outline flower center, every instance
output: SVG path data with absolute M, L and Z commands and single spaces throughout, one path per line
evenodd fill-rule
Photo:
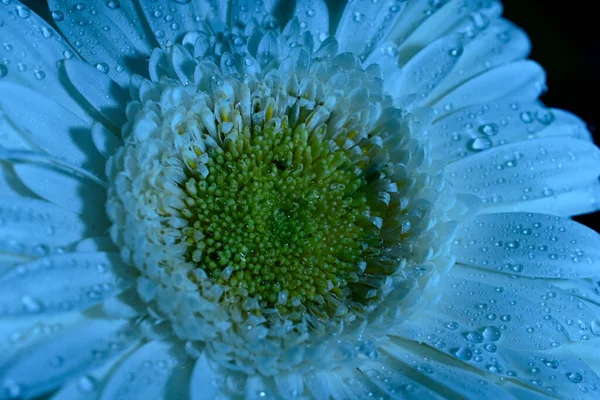
M 343 149 L 331 151 L 324 139 L 324 129 L 317 133 L 309 134 L 303 123 L 294 129 L 288 126 L 278 127 L 268 123 L 264 127 L 244 128 L 237 140 L 228 140 L 224 146 L 208 150 L 207 166 L 209 173 L 206 177 L 193 177 L 185 182 L 187 208 L 181 212 L 190 223 L 184 230 L 189 246 L 186 256 L 219 283 L 230 287 L 229 296 L 254 296 L 263 308 L 276 305 L 287 314 L 292 310 L 288 305 L 308 302 L 323 303 L 323 296 L 331 294 L 344 299 L 347 295 L 349 282 L 357 282 L 366 238 L 365 231 L 359 223 L 369 211 L 365 194 L 361 190 L 367 181 L 357 173 Z

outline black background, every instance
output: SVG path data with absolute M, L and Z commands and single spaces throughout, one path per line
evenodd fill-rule
M 546 70 L 549 90 L 541 99 L 549 106 L 565 109 L 578 115 L 587 123 L 597 142 L 599 142 L 596 128 L 599 122 L 598 99 L 600 95 L 600 43 L 597 37 L 598 19 L 596 13 L 591 10 L 576 6 L 577 2 L 572 6 L 560 1 L 553 2 L 540 0 L 504 0 L 504 16 L 525 30 L 533 43 L 531 58 L 541 64 Z M 51 20 L 45 0 L 21 0 L 47 20 Z M 576 217 L 575 219 L 595 229 L 600 231 L 600 213 Z

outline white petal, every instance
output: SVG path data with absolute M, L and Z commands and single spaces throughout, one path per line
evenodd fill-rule
M 499 386 L 495 385 L 491 382 L 485 385 L 481 383 L 481 375 L 475 373 L 456 361 L 448 358 L 436 350 L 414 343 L 389 340 L 383 344 L 382 348 L 391 358 L 380 363 L 380 367 L 396 371 L 413 379 L 423 388 L 429 388 L 440 398 L 497 399 L 512 399 L 512 396 L 505 391 Z M 424 393 L 420 393 L 420 398 L 427 397 Z M 385 372 L 382 377 L 386 376 Z
M 167 395 L 166 389 L 171 378 L 176 374 L 185 373 L 182 369 L 185 361 L 172 344 L 158 341 L 152 341 L 139 348 L 119 365 L 108 380 L 100 398 L 102 400 L 115 400 L 124 399 L 129 400 L 163 398 Z
M 503 352 L 503 356 L 511 367 L 516 373 L 522 383 L 527 384 L 534 389 L 541 390 L 549 396 L 557 398 L 571 398 L 574 392 L 578 393 L 576 398 L 593 400 L 598 398 L 600 380 L 594 371 L 580 358 L 565 349 L 558 349 L 546 352 L 539 352 L 506 348 Z M 588 352 L 597 351 L 597 347 L 592 347 L 587 344 L 579 348 L 587 348 Z M 575 346 L 569 346 L 570 350 Z M 534 380 L 537 384 L 532 384 Z
M 490 205 L 483 209 L 483 213 L 519 212 L 536 212 L 566 217 L 577 215 L 591 213 L 600 210 L 600 183 L 596 178 L 593 181 L 573 187 L 567 192 L 521 203 L 509 204 Z
M 64 65 L 68 78 L 81 95 L 87 100 L 92 107 L 117 128 L 122 126 L 126 123 L 124 110 L 129 97 L 128 93 L 114 81 L 101 71 L 83 62 L 75 60 L 66 60 Z
M 87 234 L 98 232 L 104 226 L 90 226 L 76 214 L 64 210 L 44 201 L 24 198 L 15 199 L 0 196 L 0 251 L 15 255 L 34 257 L 42 257 L 58 251 L 62 248 L 81 239 Z
M 223 17 L 227 14 L 227 6 L 228 2 L 213 0 L 189 1 L 185 2 L 181 1 L 173 1 L 161 0 L 157 1 L 145 0 L 140 0 L 140 7 L 144 14 L 154 36 L 161 47 L 165 48 L 175 43 L 176 39 L 180 37 L 187 32 L 199 30 L 201 26 L 202 19 L 207 19 Z
M 195 364 L 190 381 L 190 394 L 191 400 L 213 400 L 219 397 L 220 393 L 216 385 L 220 378 L 219 376 L 209 362 L 206 354 L 204 351 L 198 358 Z
M 491 102 L 498 99 L 507 98 L 516 101 L 530 102 L 538 98 L 545 87 L 545 72 L 538 64 L 532 61 L 517 61 L 487 71 L 467 81 L 442 98 L 432 105 L 439 112 L 459 109 L 480 103 Z
M 145 314 L 147 305 L 140 299 L 135 288 L 131 288 L 116 296 L 112 297 L 104 301 L 102 307 L 106 315 L 116 319 L 125 318 L 131 318 Z
M 439 97 L 473 77 L 485 71 L 498 66 L 526 58 L 529 53 L 531 45 L 529 39 L 523 31 L 506 20 L 498 19 L 491 22 L 490 26 L 478 34 L 473 40 L 467 41 L 462 54 L 453 71 L 432 94 L 432 98 Z
M 316 372 L 305 376 L 305 382 L 306 386 L 315 399 L 333 399 L 335 400 L 379 398 L 385 393 L 380 389 L 366 377 L 357 368 L 346 368 L 342 367 L 330 371 Z
M 296 398 L 300 396 L 304 391 L 304 380 L 301 374 L 294 373 L 289 373 L 285 374 L 279 374 L 274 377 L 274 380 L 280 395 L 284 398 Z
M 75 249 L 76 253 L 97 252 L 114 252 L 118 251 L 118 248 L 112 241 L 109 236 L 98 236 L 96 237 L 89 237 L 78 242 Z
M 585 140 L 593 142 L 593 138 L 587 127 L 586 123 L 578 117 L 570 112 L 558 109 L 550 109 L 552 117 L 552 123 L 544 129 L 536 133 L 536 137 L 545 137 L 562 136 L 569 137 L 581 140 Z
M 506 213 L 480 216 L 473 221 L 459 226 L 453 246 L 453 253 L 457 258 L 457 262 L 491 270 L 496 270 L 510 274 L 515 274 L 533 277 L 562 278 L 600 277 L 600 235 L 583 225 L 571 220 L 542 214 L 520 213 Z
M 0 160 L 0 196 L 5 197 L 17 198 L 24 197 L 35 197 L 35 194 L 28 189 L 20 180 L 14 171 L 12 163 L 10 161 Z
M 451 272 L 454 278 L 476 282 L 493 284 L 497 288 L 501 288 L 500 293 L 507 292 L 514 293 L 537 306 L 531 311 L 543 316 L 545 321 L 554 321 L 556 331 L 566 333 L 571 342 L 586 341 L 600 335 L 600 330 L 593 328 L 593 324 L 598 324 L 600 317 L 600 309 L 593 304 L 583 301 L 578 297 L 564 291 L 551 283 L 556 282 L 560 284 L 561 280 L 544 281 L 545 280 L 491 273 L 465 267 L 460 267 Z M 542 327 L 533 326 L 527 333 L 534 333 L 537 329 Z M 506 344 L 504 339 L 498 339 L 496 343 L 502 346 Z M 491 303 L 484 310 L 491 310 L 495 304 Z
M 454 184 L 457 191 L 477 195 L 486 203 L 493 205 L 524 202 L 569 192 L 573 188 L 591 182 L 600 175 L 600 150 L 588 142 L 564 138 L 554 138 L 533 139 L 496 147 L 484 152 L 467 157 L 448 166 L 448 179 Z
M 93 142 L 97 150 L 107 159 L 111 157 L 114 153 L 118 147 L 122 146 L 122 141 L 113 133 L 101 124 L 102 123 L 95 122 L 91 130 Z
M 97 400 L 102 387 L 107 378 L 111 372 L 128 354 L 132 350 L 139 345 L 139 341 L 133 341 L 119 354 L 98 367 L 90 370 L 83 375 L 71 379 L 60 388 L 50 399 L 53 400 Z
M 329 35 L 329 11 L 326 2 L 322 0 L 297 0 L 294 12 L 294 15 L 298 20 L 302 29 L 310 31 L 312 33 L 316 43 L 320 43 L 325 38 Z
M 0 100 L 0 106 L 23 134 L 27 142 L 32 143 L 34 147 L 59 159 L 64 160 L 88 170 L 100 176 L 104 175 L 104 161 L 93 145 L 89 125 L 64 107 L 45 96 L 24 87 L 6 82 L 0 82 L 0 92 L 4 93 Z
M 400 95 L 416 94 L 416 104 L 422 104 L 426 102 L 430 94 L 440 82 L 444 80 L 457 62 L 462 51 L 462 38 L 458 35 L 449 35 L 439 39 L 427 46 L 410 60 L 407 64 L 401 66 L 401 75 L 398 84 L 398 92 L 390 94 L 396 97 Z
M 409 2 L 402 16 L 390 34 L 389 39 L 400 44 L 400 62 L 404 63 L 415 54 L 430 43 L 447 34 L 461 32 L 471 36 L 477 33 L 489 19 L 499 15 L 501 8 L 498 2 L 484 2 L 456 0 L 451 0 L 440 5 L 428 2 Z
M 106 194 L 104 189 L 92 181 L 88 179 L 74 175 L 50 166 L 43 166 L 35 164 L 26 164 L 15 164 L 14 169 L 19 178 L 28 188 L 41 197 L 64 209 L 80 214 L 85 214 L 90 217 L 95 221 L 102 221 L 106 220 L 104 209 Z
M 78 0 L 59 1 L 55 0 L 49 0 L 48 5 L 53 14 L 62 13 L 64 18 L 53 18 L 64 35 L 89 64 L 106 71 L 109 77 L 125 87 L 129 82 L 129 76 L 133 73 L 144 73 L 146 66 L 145 57 L 150 54 L 151 49 L 155 45 L 150 41 L 151 34 L 144 29 L 145 25 L 139 20 L 143 17 L 134 3 L 130 1 L 114 1 L 82 2 Z
M 404 400 L 417 400 L 422 399 L 441 400 L 445 399 L 430 388 L 407 374 L 405 368 L 397 366 L 391 366 L 387 363 L 372 361 L 366 361 L 360 365 L 359 369 L 366 375 L 366 379 L 368 379 L 382 391 L 391 398 L 400 398 Z
M 474 105 L 446 115 L 436 120 L 429 131 L 429 135 L 432 145 L 432 158 L 437 159 L 442 159 L 449 163 L 474 154 L 474 149 L 484 151 L 488 148 L 512 143 L 531 138 L 538 137 L 538 133 L 553 124 L 554 113 L 535 102 L 521 104 L 515 101 L 503 100 L 497 102 Z
M 338 26 L 335 36 L 339 43 L 339 48 L 340 52 L 349 52 L 359 55 L 368 55 L 369 52 L 376 48 L 379 43 L 383 41 L 398 19 L 401 18 L 403 8 L 406 3 L 382 1 L 374 4 L 371 0 L 356 0 L 347 4 Z
M 260 23 L 262 23 L 267 13 L 266 12 L 263 6 L 263 2 L 259 0 L 231 0 L 228 24 L 231 27 L 237 26 L 244 27 L 253 19 Z
M 3 52 L 3 58 L 6 57 L 10 63 L 2 63 L 3 68 L 7 68 L 0 75 L 7 74 L 1 80 L 23 85 L 40 93 L 50 97 L 71 111 L 86 122 L 91 120 L 86 114 L 86 109 L 76 101 L 60 79 L 61 69 L 59 61 L 66 58 L 77 58 L 76 53 L 50 25 L 26 7 L 17 1 L 2 3 L 0 7 L 0 21 L 4 21 L 0 29 L 0 36 L 5 47 L 12 50 L 8 52 Z
M 19 352 L 0 366 L 0 380 L 5 388 L 3 393 L 7 393 L 7 388 L 20 398 L 32 398 L 52 390 L 59 386 L 65 381 L 105 362 L 127 348 L 137 337 L 127 321 L 121 321 L 85 318 L 69 329 L 46 340 L 39 341 L 34 345 Z
M 32 315 L 43 313 L 58 313 L 76 309 L 85 309 L 121 292 L 133 284 L 121 262 L 118 253 L 71 253 L 73 254 L 56 255 L 30 262 L 6 273 L 0 277 L 0 314 L 13 316 Z

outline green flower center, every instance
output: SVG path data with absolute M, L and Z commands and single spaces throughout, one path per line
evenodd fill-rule
M 207 151 L 208 159 L 206 163 L 209 173 L 205 178 L 190 177 L 183 187 L 187 194 L 186 203 L 188 208 L 182 212 L 190 224 L 184 230 L 189 245 L 186 257 L 219 283 L 227 285 L 234 294 L 256 298 L 262 307 L 277 306 L 283 311 L 308 302 L 323 303 L 324 297 L 348 298 L 348 284 L 358 281 L 368 239 L 361 223 L 370 212 L 364 188 L 367 183 L 344 149 L 330 149 L 330 142 L 324 140 L 324 131 L 309 133 L 303 124 L 292 130 L 284 120 L 282 128 L 268 123 L 263 127 L 245 128 L 235 140 L 226 140 L 223 145 Z

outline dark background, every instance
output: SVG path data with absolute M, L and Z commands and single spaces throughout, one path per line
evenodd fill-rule
M 600 42 L 597 38 L 598 17 L 590 8 L 586 11 L 580 7 L 566 5 L 560 1 L 554 2 L 538 0 L 504 0 L 504 16 L 525 30 L 533 43 L 531 58 L 541 64 L 546 69 L 549 91 L 541 98 L 548 106 L 561 108 L 575 113 L 587 123 L 598 144 L 599 140 L 596 128 L 599 122 L 598 99 L 600 95 Z M 45 0 L 21 0 L 47 20 L 51 21 Z M 600 224 L 595 217 L 600 217 L 600 213 L 576 217 L 575 219 L 599 231 Z

